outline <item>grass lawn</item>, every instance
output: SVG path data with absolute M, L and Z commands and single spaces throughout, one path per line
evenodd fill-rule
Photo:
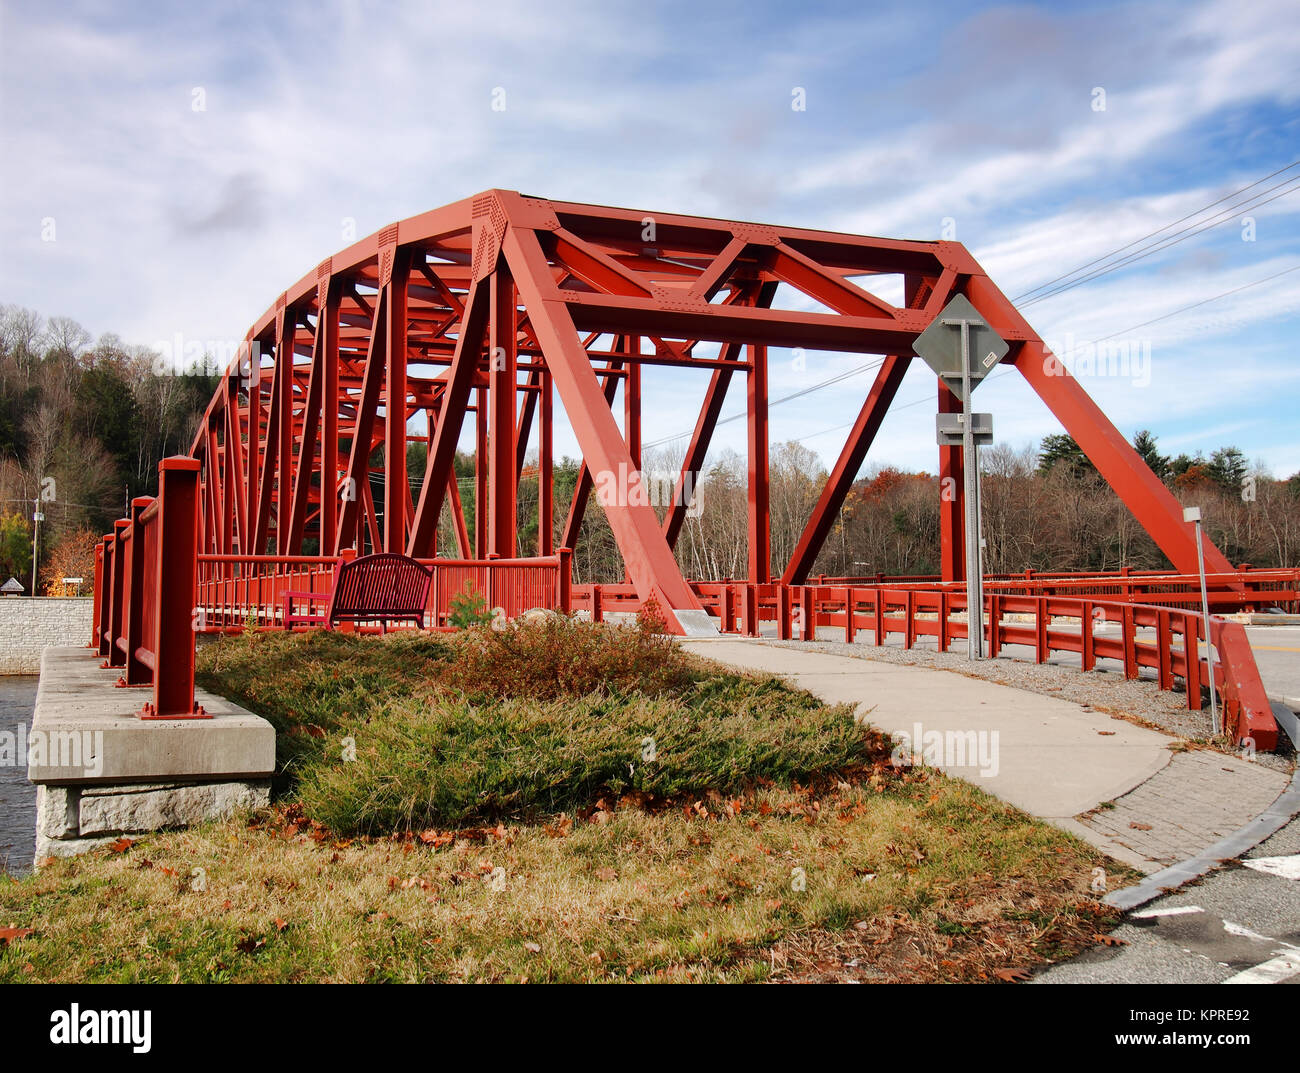
M 448 635 L 247 634 L 203 647 L 201 682 L 265 715 L 278 729 L 277 801 L 269 813 L 150 836 L 46 867 L 21 881 L 0 879 L 0 981 L 808 980 L 1007 980 L 1093 944 L 1118 918 L 1089 891 L 1093 867 L 1107 862 L 1090 847 L 960 782 L 929 770 L 891 767 L 887 744 L 843 707 L 829 707 L 775 679 L 740 676 L 698 661 L 646 631 L 558 623 Z

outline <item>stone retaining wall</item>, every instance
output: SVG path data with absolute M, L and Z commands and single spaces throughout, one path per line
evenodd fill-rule
M 0 597 L 0 675 L 40 674 L 42 650 L 48 645 L 67 646 L 84 646 L 90 642 L 93 618 L 92 597 Z

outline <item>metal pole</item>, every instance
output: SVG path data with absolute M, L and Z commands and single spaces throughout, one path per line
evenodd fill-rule
M 38 533 L 41 517 L 39 496 L 34 501 L 33 520 L 34 524 L 33 537 L 31 594 L 34 598 L 37 594 Z
M 982 567 L 979 544 L 978 499 L 978 473 L 971 404 L 970 349 L 970 321 L 960 320 L 962 358 L 963 474 L 965 517 L 965 532 L 968 632 L 968 659 L 978 660 L 983 659 Z
M 1203 615 L 1205 626 L 1205 637 L 1212 725 L 1212 732 L 1216 737 L 1221 731 L 1217 709 L 1216 692 L 1214 678 L 1214 650 L 1211 637 L 1210 618 L 1203 550 L 1201 517 L 1199 508 L 1195 508 L 1194 522 Z

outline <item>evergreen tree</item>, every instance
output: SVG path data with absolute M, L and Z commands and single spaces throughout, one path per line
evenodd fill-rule
M 1095 467 L 1072 437 L 1066 434 L 1051 434 L 1043 438 L 1039 454 L 1039 473 L 1045 476 L 1058 468 L 1074 479 L 1094 478 L 1098 476 Z
M 1212 455 L 1206 467 L 1208 477 L 1224 491 L 1233 494 L 1241 493 L 1242 481 L 1249 469 L 1248 461 L 1242 452 L 1233 445 L 1216 450 Z
M 1170 459 L 1158 452 L 1156 438 L 1149 430 L 1143 429 L 1136 434 L 1133 441 L 1133 446 L 1146 464 L 1157 477 L 1163 481 L 1168 479 L 1170 475 Z

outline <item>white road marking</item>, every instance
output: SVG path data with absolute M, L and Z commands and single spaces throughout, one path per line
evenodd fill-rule
M 1300 974 L 1300 953 L 1285 953 L 1236 974 L 1223 981 L 1224 984 L 1272 984 L 1282 982 Z
M 1153 909 L 1131 914 L 1133 919 L 1144 919 L 1200 913 L 1205 912 L 1200 906 L 1181 906 L 1167 908 Z
M 1300 947 L 1262 935 L 1225 919 L 1223 928 L 1228 933 L 1256 941 L 1276 944 L 1271 959 L 1237 973 L 1222 982 L 1226 984 L 1268 984 L 1282 982 L 1300 974 Z
M 1295 881 L 1300 881 L 1300 854 L 1295 855 L 1248 859 L 1244 859 L 1240 862 L 1245 866 L 1263 873 Z
M 1224 920 L 1224 930 L 1230 934 L 1260 942 L 1271 943 L 1275 943 L 1279 941 L 1255 932 L 1249 928 L 1236 924 L 1233 922 Z M 1282 943 L 1283 946 L 1289 946 L 1289 944 Z

